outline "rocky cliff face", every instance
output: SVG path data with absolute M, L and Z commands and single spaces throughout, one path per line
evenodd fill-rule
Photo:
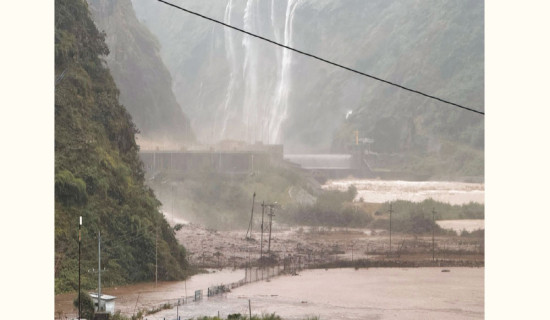
M 141 134 L 141 143 L 149 142 L 158 145 L 165 143 L 173 145 L 182 145 L 193 140 L 193 136 L 188 118 L 183 113 L 172 91 L 172 78 L 162 61 L 159 54 L 160 45 L 148 29 L 137 20 L 130 0 L 88 0 L 89 5 L 92 16 L 99 30 L 106 31 L 106 41 L 111 53 L 105 58 L 117 85 L 120 90 L 120 101 L 128 110 Z
M 259 140 L 265 143 L 284 143 L 287 152 L 343 152 L 355 139 L 355 130 L 359 130 L 359 136 L 373 139 L 371 151 L 406 155 L 400 163 L 407 170 L 421 170 L 438 175 L 483 175 L 484 116 L 462 110 L 346 71 L 249 37 L 157 2 L 133 0 L 137 16 L 160 40 L 162 57 L 172 75 L 177 99 L 191 119 L 192 124 L 201 140 L 237 139 L 251 142 Z M 224 2 L 173 0 L 177 4 L 276 41 L 393 82 L 480 110 L 484 110 L 484 4 L 479 1 L 417 1 L 355 0 L 338 2 L 330 1 L 296 0 L 274 1 L 233 0 Z

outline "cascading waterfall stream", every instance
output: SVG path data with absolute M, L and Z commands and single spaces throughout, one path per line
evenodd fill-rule
M 226 136 L 227 125 L 229 120 L 230 111 L 229 108 L 232 104 L 233 93 L 235 89 L 235 83 L 237 75 L 238 64 L 234 46 L 232 30 L 225 28 L 224 31 L 225 44 L 226 56 L 230 63 L 231 67 L 230 78 L 226 95 L 224 108 L 223 111 L 223 119 L 222 128 L 219 135 L 220 140 Z M 233 1 L 229 0 L 225 10 L 224 19 L 225 23 L 231 25 L 231 16 L 233 5 Z
M 253 39 L 246 35 L 243 39 L 242 44 L 245 49 L 245 54 L 243 66 L 243 72 L 245 84 L 245 91 L 242 120 L 245 126 L 245 141 L 249 142 L 253 142 L 254 138 L 251 134 L 251 125 L 255 125 L 258 92 L 257 88 L 258 84 L 257 70 L 258 58 L 258 43 Z M 256 32 L 256 24 L 255 18 L 259 13 L 255 11 L 255 0 L 248 0 L 246 6 L 244 14 L 244 29 L 252 32 Z
M 281 139 L 280 134 L 280 130 L 283 122 L 286 118 L 289 104 L 288 99 L 291 83 L 290 70 L 292 59 L 292 52 L 286 49 L 280 49 L 283 50 L 283 55 L 281 65 L 280 79 L 277 92 L 275 103 L 271 110 L 268 142 L 278 143 Z M 292 27 L 295 10 L 298 4 L 299 0 L 288 0 L 286 10 L 284 32 L 284 45 L 292 46 Z M 273 138 L 273 142 L 269 140 Z
M 252 143 L 259 141 L 266 143 L 281 143 L 281 127 L 286 117 L 289 106 L 289 95 L 291 83 L 291 73 L 292 53 L 287 50 L 272 47 L 248 36 L 244 36 L 226 28 L 224 32 L 225 54 L 230 69 L 225 98 L 219 109 L 220 116 L 215 120 L 222 125 L 218 135 L 220 140 L 234 138 Z M 299 0 L 289 0 L 285 2 L 263 2 L 255 0 L 247 0 L 244 4 L 242 23 L 244 29 L 254 33 L 273 37 L 275 41 L 282 42 L 287 45 L 292 44 L 292 25 L 295 11 Z M 229 0 L 225 8 L 224 21 L 229 24 L 236 25 L 239 21 L 235 21 L 235 10 L 242 10 L 237 1 Z M 240 130 L 233 130 L 236 125 Z M 239 89 L 240 81 L 244 82 Z

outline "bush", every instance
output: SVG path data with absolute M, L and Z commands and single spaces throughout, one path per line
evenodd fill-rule
M 484 229 L 480 229 L 476 230 L 469 232 L 465 230 L 462 230 L 462 232 L 460 234 L 461 237 L 476 238 L 483 238 L 484 236 Z
M 484 219 L 484 205 L 482 204 L 471 202 L 467 204 L 459 205 L 453 205 L 446 203 L 436 201 L 432 199 L 427 199 L 421 202 L 413 202 L 401 200 L 391 202 L 392 207 L 394 212 L 393 217 L 397 218 L 400 217 L 405 217 L 413 212 L 424 213 L 426 216 L 431 218 L 433 209 L 436 213 L 436 220 L 476 219 Z M 389 212 L 390 202 L 386 202 L 380 209 L 380 212 L 385 213 Z
M 407 216 L 398 216 L 396 217 L 392 215 L 392 232 L 396 232 L 414 234 L 420 234 L 431 233 L 433 227 L 436 233 L 440 234 L 445 232 L 440 226 L 432 221 L 431 217 L 427 218 L 423 213 L 412 212 Z M 385 219 L 376 219 L 368 226 L 372 229 L 384 229 L 389 230 L 390 224 L 389 218 Z
M 94 303 L 91 297 L 87 292 L 81 291 L 80 294 L 81 314 L 82 318 L 87 319 L 93 319 L 95 313 L 94 310 Z M 79 307 L 78 294 L 73 302 L 74 307 L 78 309 Z
M 87 201 L 86 184 L 83 179 L 75 178 L 72 172 L 68 170 L 63 170 L 55 174 L 55 196 L 56 200 L 60 201 L 65 204 L 68 205 L 74 204 L 79 205 L 85 204 Z
M 373 219 L 372 215 L 365 210 L 363 206 L 352 203 L 357 194 L 357 190 L 354 186 L 350 186 L 346 192 L 334 190 L 323 191 L 318 197 L 316 201 L 313 205 L 289 205 L 286 209 L 281 212 L 281 220 L 289 223 L 314 226 L 356 227 L 366 227 Z

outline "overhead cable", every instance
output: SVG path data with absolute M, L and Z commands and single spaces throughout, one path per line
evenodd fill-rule
M 158 1 L 167 5 L 205 19 L 235 30 L 257 38 L 268 42 L 284 48 L 321 61 L 341 68 L 363 76 L 397 87 L 401 89 L 421 95 L 453 106 L 479 114 L 484 115 L 484 112 L 455 103 L 424 93 L 420 91 L 408 88 L 390 81 L 386 80 L 380 78 L 330 61 L 285 45 L 263 37 L 258 35 L 233 26 L 190 10 L 184 8 L 163 0 L 158 0 Z

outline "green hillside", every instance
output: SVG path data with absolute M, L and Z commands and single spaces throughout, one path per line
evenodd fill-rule
M 103 59 L 109 51 L 105 42 L 105 35 L 99 32 L 90 17 L 86 2 L 82 0 L 55 0 L 55 7 L 55 262 L 55 293 L 76 290 L 78 282 L 78 217 L 83 216 L 82 239 L 82 284 L 85 289 L 95 289 L 97 284 L 97 259 L 97 233 L 101 230 L 102 246 L 102 265 L 106 270 L 102 275 L 104 286 L 141 281 L 153 280 L 155 276 L 155 247 L 158 252 L 158 275 L 161 280 L 183 279 L 187 267 L 186 250 L 175 239 L 173 230 L 158 210 L 160 204 L 152 192 L 144 183 L 144 175 L 135 140 L 136 128 L 124 106 L 119 103 L 119 92 Z

